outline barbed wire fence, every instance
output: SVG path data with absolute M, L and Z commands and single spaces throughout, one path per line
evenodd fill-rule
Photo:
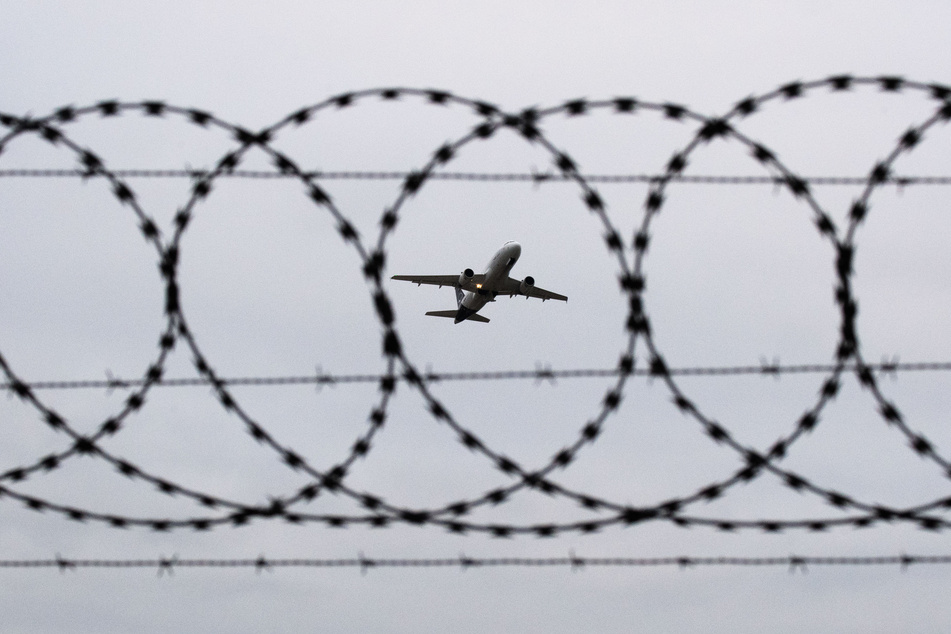
M 34 410 L 43 423 L 66 439 L 67 448 L 0 472 L 0 500 L 13 501 L 30 510 L 120 528 L 207 530 L 274 519 L 334 527 L 428 526 L 459 534 L 551 537 L 659 522 L 729 531 L 753 529 L 770 533 L 797 529 L 818 532 L 838 527 L 866 527 L 902 521 L 932 532 L 950 528 L 951 495 L 907 507 L 885 506 L 816 483 L 781 464 L 795 444 L 819 425 L 823 411 L 851 374 L 871 397 L 882 420 L 898 432 L 915 455 L 933 464 L 944 478 L 951 478 L 951 462 L 931 439 L 910 426 L 899 407 L 878 388 L 881 376 L 913 371 L 948 371 L 951 361 L 870 363 L 863 357 L 857 327 L 852 265 L 857 232 L 870 213 L 872 194 L 883 188 L 951 185 L 951 176 L 896 175 L 895 161 L 914 151 L 933 130 L 951 120 L 951 87 L 896 78 L 837 76 L 810 82 L 791 82 L 773 91 L 743 99 L 722 117 L 707 117 L 678 104 L 643 101 L 632 97 L 569 101 L 556 107 L 507 112 L 492 104 L 433 90 L 386 88 L 342 94 L 301 109 L 256 133 L 202 111 L 154 101 L 137 102 L 107 101 L 84 107 L 65 106 L 42 118 L 0 114 L 0 154 L 20 138 L 38 137 L 76 158 L 78 169 L 0 169 L 0 178 L 95 178 L 107 181 L 116 200 L 136 217 L 142 235 L 155 251 L 164 290 L 164 323 L 154 358 L 140 377 L 73 381 L 24 381 L 0 351 L 1 389 Z M 575 186 L 585 207 L 602 225 L 604 246 L 616 264 L 626 307 L 626 341 L 613 368 L 437 372 L 420 370 L 404 347 L 384 282 L 388 241 L 398 224 L 404 204 L 434 180 L 562 182 Z M 313 205 L 333 218 L 341 240 L 358 254 L 381 331 L 382 373 L 345 375 L 319 371 L 310 376 L 228 377 L 218 375 L 190 328 L 179 295 L 178 269 L 184 234 L 219 178 L 296 179 Z M 836 300 L 841 323 L 833 362 L 794 366 L 763 362 L 759 366 L 669 367 L 655 342 L 643 293 L 647 278 L 644 266 L 654 221 L 664 206 L 667 185 L 678 183 L 781 186 L 810 209 L 817 232 L 835 251 Z M 104 447 L 102 441 L 118 434 L 143 407 L 153 388 L 209 385 L 223 409 L 239 418 L 246 432 L 290 469 L 308 478 L 309 484 L 254 506 L 196 489 L 151 472 Z M 554 474 L 568 469 L 585 448 L 594 445 L 623 399 L 628 380 L 647 376 L 667 386 L 676 410 L 694 421 L 699 431 L 738 456 L 741 466 L 728 476 L 678 496 L 649 505 L 633 506 L 558 483 Z M 883 160 L 874 164 L 866 176 L 800 176 L 788 168 L 768 147 L 742 133 L 737 124 L 776 103 L 806 98 L 820 92 L 846 93 L 855 89 L 870 89 L 921 97 L 934 103 L 932 115 L 910 126 Z M 437 148 L 422 169 L 404 172 L 326 172 L 305 170 L 273 144 L 287 130 L 301 127 L 333 111 L 371 102 L 403 101 L 471 112 L 478 122 L 458 138 Z M 375 439 L 385 425 L 396 384 L 405 384 L 423 399 L 428 415 L 511 483 L 433 508 L 412 508 L 393 504 L 371 491 L 354 488 L 346 481 L 353 464 L 370 456 Z M 540 466 L 527 468 L 461 424 L 430 387 L 442 381 L 517 380 L 551 381 L 589 377 L 613 379 L 593 415 L 585 420 L 576 437 Z M 340 461 L 320 468 L 245 410 L 230 389 L 238 385 L 340 384 L 374 384 L 378 389 L 364 429 Z M 233 560 L 46 560 L 0 561 L 5 568 L 153 567 L 170 572 L 173 567 L 338 567 L 537 566 L 780 565 L 784 566 L 949 563 L 951 557 L 911 556 L 860 558 L 628 558 L 383 560 L 361 559 Z M 541 126 L 546 118 L 599 113 L 625 117 L 640 114 L 695 128 L 690 143 L 672 154 L 663 171 L 655 174 L 582 174 L 571 155 L 548 140 Z M 68 126 L 90 117 L 114 117 L 123 114 L 182 119 L 200 129 L 226 133 L 237 144 L 206 170 L 109 169 L 104 158 L 71 139 Z M 800 413 L 789 432 L 766 449 L 751 446 L 704 412 L 677 382 L 678 377 L 753 374 L 776 376 L 810 372 L 824 377 L 813 403 Z M 101 459 L 123 476 L 165 495 L 190 499 L 205 511 L 194 517 L 140 517 L 73 506 L 19 491 L 17 484 L 53 472 L 78 455 Z M 837 515 L 794 519 L 711 517 L 696 515 L 691 509 L 766 475 L 790 489 L 828 502 Z M 482 173 L 446 171 L 467 146 L 488 142 L 500 130 L 509 130 L 549 155 L 553 168 L 542 173 Z M 378 236 L 364 238 L 332 199 L 322 180 L 395 180 L 401 184 L 399 194 L 380 216 Z M 568 500 L 597 517 L 568 522 L 486 523 L 468 519 L 478 509 L 498 506 L 528 491 Z M 122 389 L 123 405 L 99 422 L 95 433 L 83 434 L 41 395 L 44 389 Z M 683 173 L 695 151 L 717 139 L 741 144 L 768 173 L 764 176 L 691 176 Z M 130 178 L 188 178 L 193 183 L 167 234 L 139 203 Z M 648 185 L 642 221 L 629 238 L 620 235 L 595 184 L 643 183 Z M 842 226 L 812 197 L 813 186 L 863 185 Z M 299 509 L 323 494 L 348 498 L 364 510 L 356 514 L 320 514 Z M 194 378 L 166 378 L 166 361 L 184 347 L 199 375 Z M 237 169 L 251 150 L 266 154 L 275 171 Z M 648 367 L 634 367 L 639 345 Z

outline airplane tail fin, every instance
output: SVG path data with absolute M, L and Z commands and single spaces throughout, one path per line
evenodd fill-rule
M 465 294 L 461 287 L 457 286 L 455 288 L 458 310 L 431 311 L 424 313 L 429 316 L 443 317 L 457 319 L 461 313 L 466 316 L 461 320 L 466 320 L 475 321 L 488 324 L 490 320 L 468 309 L 464 309 L 462 304 Z
M 426 315 L 431 316 L 453 318 L 457 317 L 458 311 L 454 310 L 447 310 L 445 311 L 430 311 L 425 313 Z M 472 314 L 467 317 L 466 320 L 475 321 L 485 323 L 489 323 L 489 319 L 478 314 Z

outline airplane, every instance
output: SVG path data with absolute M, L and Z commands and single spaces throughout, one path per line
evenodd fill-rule
M 475 275 L 471 268 L 467 268 L 459 275 L 426 275 L 422 276 L 404 275 L 395 275 L 390 279 L 413 282 L 418 285 L 425 284 L 455 287 L 458 310 L 432 311 L 425 313 L 429 316 L 453 318 L 456 324 L 466 320 L 488 323 L 489 319 L 476 313 L 499 295 L 534 297 L 545 301 L 549 299 L 567 301 L 567 297 L 535 286 L 533 277 L 529 276 L 519 281 L 508 276 L 521 253 L 521 245 L 515 241 L 508 241 L 496 253 L 489 262 L 484 273 Z

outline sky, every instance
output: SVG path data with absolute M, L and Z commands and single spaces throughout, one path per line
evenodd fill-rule
M 271 149 L 307 171 L 405 172 L 423 169 L 445 144 L 454 157 L 435 172 L 557 174 L 556 155 L 568 155 L 583 175 L 663 174 L 675 153 L 687 158 L 684 176 L 866 176 L 914 128 L 923 139 L 890 163 L 898 176 L 949 176 L 951 129 L 933 116 L 940 105 L 926 85 L 951 83 L 946 41 L 951 8 L 940 2 L 355 2 L 3 2 L 0 6 L 0 114 L 40 119 L 68 106 L 78 113 L 55 145 L 27 132 L 0 144 L 0 352 L 10 372 L 26 383 L 141 378 L 157 363 L 167 379 L 197 379 L 196 355 L 220 377 L 378 376 L 389 371 L 374 294 L 386 294 L 402 350 L 395 368 L 437 373 L 612 369 L 629 353 L 641 369 L 659 354 L 669 368 L 832 364 L 840 341 L 836 240 L 854 248 L 850 286 L 861 357 L 866 363 L 951 361 L 947 191 L 939 185 L 881 186 L 868 193 L 868 216 L 846 239 L 851 207 L 864 185 L 812 185 L 807 198 L 782 185 L 667 184 L 658 214 L 646 214 L 647 183 L 427 180 L 413 196 L 402 196 L 400 179 L 320 179 L 333 204 L 316 204 L 299 178 L 217 178 L 208 197 L 191 204 L 192 180 L 125 177 L 137 205 L 122 204 L 106 176 L 46 178 L 2 175 L 12 169 L 76 169 L 79 149 L 92 151 L 108 169 L 208 170 L 240 146 L 235 129 L 258 132 L 306 108 L 308 122 L 277 127 L 267 147 L 247 147 L 239 169 L 274 171 Z M 834 399 L 820 396 L 830 372 L 619 378 L 605 376 L 430 381 L 422 391 L 400 381 L 390 396 L 375 381 L 231 386 L 241 416 L 226 410 L 213 387 L 152 385 L 117 433 L 96 441 L 102 451 L 178 488 L 244 505 L 267 505 L 314 482 L 281 462 L 289 449 L 321 473 L 351 456 L 354 442 L 369 439 L 367 456 L 353 460 L 343 484 L 400 509 L 437 509 L 514 483 L 495 463 L 503 455 L 531 473 L 577 443 L 570 465 L 547 474 L 558 487 L 627 508 L 654 508 L 729 479 L 746 464 L 736 448 L 767 454 L 779 437 L 796 439 L 777 466 L 818 486 L 798 492 L 772 472 L 683 509 L 689 528 L 664 518 L 597 530 L 494 536 L 485 527 L 573 526 L 613 516 L 581 507 L 575 497 L 524 490 L 460 517 L 474 528 L 461 536 L 437 524 L 329 527 L 326 522 L 257 518 L 244 525 L 162 531 L 29 510 L 16 495 L 106 516 L 157 521 L 229 517 L 184 494 L 166 495 L 144 478 L 125 478 L 103 456 L 74 456 L 17 483 L 9 474 L 74 444 L 41 420 L 54 410 L 82 437 L 125 410 L 132 389 L 33 389 L 37 402 L 0 398 L 0 534 L 0 560 L 79 559 L 395 559 L 609 557 L 847 557 L 950 554 L 946 533 L 903 521 L 769 532 L 746 523 L 853 518 L 815 491 L 836 491 L 870 507 L 913 508 L 948 496 L 945 371 L 908 371 L 876 375 L 874 391 L 844 370 Z M 760 566 L 394 568 L 152 569 L 0 569 L 3 631 L 579 631 L 948 631 L 947 565 Z M 452 274 L 482 267 L 508 239 L 523 245 L 512 275 L 569 297 L 568 303 L 500 298 L 481 311 L 492 323 L 454 323 L 423 315 L 455 306 L 453 291 L 390 281 L 393 274 Z M 165 354 L 158 341 L 169 329 L 160 253 L 178 246 L 175 279 L 187 332 Z M 479 139 L 477 101 L 514 115 L 533 107 L 542 138 L 532 142 L 510 125 Z M 351 495 L 325 491 L 293 511 L 318 517 L 366 515 Z M 628 335 L 629 300 L 617 280 L 638 274 L 651 337 Z M 735 133 L 692 145 L 703 120 L 720 118 L 749 96 L 758 111 L 729 121 Z M 898 92 L 861 80 L 844 91 L 813 82 L 840 75 L 907 78 Z M 934 448 L 922 458 L 879 412 L 885 404 L 898 408 L 907 431 Z M 382 244 L 387 256 L 379 288 L 364 277 L 365 254 Z M 121 105 L 115 117 L 83 109 L 112 99 Z M 820 212 L 837 227 L 834 241 L 815 228 Z M 472 452 L 459 441 L 463 429 L 488 449 Z M 763 164 L 750 156 L 754 143 L 778 157 Z M 358 233 L 359 248 L 340 236 L 342 219 Z M 214 115 L 206 127 L 188 120 L 191 108 Z M 637 99 L 637 113 L 618 113 L 617 98 Z M 794 431 L 810 411 L 819 421 L 808 434 Z M 164 117 L 148 116 L 145 101 L 168 104 Z M 581 99 L 588 107 L 573 117 L 560 105 Z M 367 421 L 382 407 L 387 421 L 375 433 Z M 380 222 L 389 212 L 400 221 L 380 238 Z M 174 220 L 185 208 L 191 221 L 178 237 Z M 620 257 L 605 244 L 612 231 L 623 240 Z M 435 402 L 450 413 L 452 425 L 430 414 Z M 681 413 L 672 400 L 687 398 L 698 414 Z M 714 428 L 726 430 L 736 446 L 711 439 Z M 651 236 L 645 252 L 633 247 L 638 231 Z M 580 442 L 593 420 L 600 431 L 594 442 Z M 773 92 L 804 81 L 799 97 Z M 250 428 L 264 429 L 272 445 L 254 441 Z M 142 236 L 145 218 L 156 225 L 157 238 Z M 688 109 L 681 119 L 668 116 L 670 103 Z M 614 390 L 622 397 L 616 409 L 603 406 Z M 604 213 L 586 202 L 596 189 Z M 345 108 L 328 100 L 354 94 Z M 734 522 L 733 532 L 703 524 Z M 434 104 L 430 90 L 453 95 Z

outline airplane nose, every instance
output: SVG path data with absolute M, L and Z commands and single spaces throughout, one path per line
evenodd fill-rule
M 509 248 L 511 253 L 511 257 L 519 258 L 521 251 L 521 245 L 517 242 L 510 242 Z

